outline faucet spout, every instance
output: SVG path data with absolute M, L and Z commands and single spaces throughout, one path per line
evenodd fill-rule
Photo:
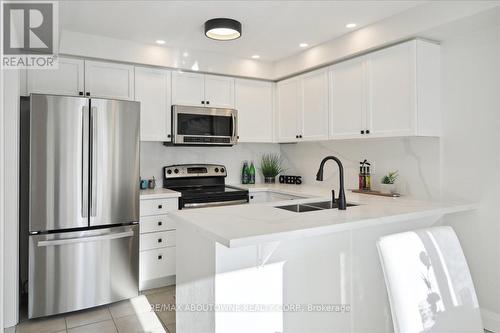
M 347 205 L 345 196 L 344 183 L 344 172 L 342 163 L 337 157 L 333 156 L 327 156 L 321 161 L 319 169 L 316 176 L 316 181 L 323 181 L 323 171 L 325 163 L 329 160 L 333 160 L 337 163 L 339 170 L 339 182 L 340 184 L 338 200 L 338 210 L 346 210 Z M 335 202 L 334 190 L 332 191 L 332 206 Z

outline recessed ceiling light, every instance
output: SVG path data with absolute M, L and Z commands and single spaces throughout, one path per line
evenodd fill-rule
M 233 19 L 225 18 L 215 18 L 205 22 L 205 35 L 209 38 L 222 41 L 233 40 L 239 38 L 241 34 L 242 27 L 240 22 Z
M 156 43 L 162 45 L 166 43 L 164 40 L 156 40 Z
M 344 26 L 347 28 L 354 28 L 358 25 L 355 23 L 349 23 Z
M 253 57 L 251 58 L 255 59 L 259 59 L 260 57 L 261 56 L 256 54 L 251 56 Z
M 309 46 L 309 44 L 305 43 L 301 43 L 300 42 L 299 47 L 304 48 Z

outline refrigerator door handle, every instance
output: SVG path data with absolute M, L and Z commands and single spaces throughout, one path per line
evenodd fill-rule
M 78 243 L 91 242 L 100 241 L 104 241 L 122 238 L 125 238 L 134 236 L 134 232 L 131 230 L 123 232 L 103 235 L 93 236 L 79 238 L 79 237 L 63 239 L 52 240 L 40 241 L 37 242 L 37 247 L 44 247 L 51 246 L 64 245 Z
M 86 218 L 88 217 L 88 204 L 89 194 L 88 190 L 89 180 L 89 120 L 89 111 L 88 106 L 82 106 L 82 138 L 83 136 L 82 145 L 82 169 L 81 198 L 82 203 L 81 208 L 81 217 Z
M 90 216 L 95 217 L 97 210 L 97 173 L 97 135 L 97 107 L 91 107 L 91 149 L 90 157 L 91 159 L 91 168 L 90 172 L 91 182 L 91 197 Z

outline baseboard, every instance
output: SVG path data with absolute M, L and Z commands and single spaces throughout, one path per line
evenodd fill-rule
M 496 333 L 500 333 L 500 314 L 483 308 L 480 309 L 484 327 L 487 330 Z
M 176 284 L 176 276 L 174 275 L 172 276 L 171 276 L 155 279 L 143 281 L 140 281 L 139 286 L 139 290 L 141 291 L 145 291 L 145 290 L 157 288 L 158 288 Z

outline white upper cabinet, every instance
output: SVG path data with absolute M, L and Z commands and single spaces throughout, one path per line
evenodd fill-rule
M 204 106 L 205 98 L 205 82 L 204 75 L 202 74 L 174 71 L 172 74 L 172 104 L 179 105 Z
M 85 61 L 85 90 L 87 96 L 105 98 L 115 99 L 134 100 L 134 66 L 130 65 L 96 61 Z
M 366 87 L 364 67 L 364 58 L 357 58 L 352 60 L 337 64 L 332 66 L 329 74 L 330 78 L 329 86 L 330 94 L 330 138 L 334 139 L 351 138 L 358 137 L 366 127 L 365 120 L 366 105 L 365 100 L 365 95 Z
M 165 142 L 171 140 L 171 72 L 167 70 L 139 67 L 135 67 L 135 100 L 140 102 L 141 113 L 140 122 L 141 129 L 140 134 L 141 141 L 158 141 Z
M 177 72 L 173 72 L 172 77 L 172 104 L 177 105 L 206 106 L 209 107 L 234 108 L 234 78 L 214 75 L 207 75 L 195 73 Z
M 235 99 L 234 90 L 235 82 L 234 78 L 230 77 L 219 76 L 211 75 L 205 75 L 205 102 L 206 106 L 212 107 L 229 108 L 234 108 L 235 103 Z
M 328 98 L 328 72 L 326 68 L 306 74 L 301 77 L 302 101 L 301 124 L 302 129 L 299 134 L 299 138 L 305 140 L 323 140 L 328 139 L 329 129 L 328 125 L 329 121 Z
M 330 139 L 377 137 L 414 136 L 439 136 L 441 132 L 440 87 L 440 47 L 436 44 L 420 40 L 413 40 L 390 47 L 332 66 L 330 72 Z
M 58 62 L 58 69 L 30 69 L 26 71 L 27 79 L 27 93 L 55 94 L 60 95 L 83 95 L 84 91 L 84 61 L 79 59 L 59 57 Z
M 273 142 L 273 83 L 255 80 L 235 79 L 235 107 L 238 112 L 238 134 L 240 142 Z
M 367 116 L 368 124 L 366 128 L 372 136 L 406 136 L 415 134 L 416 102 L 416 42 L 410 42 L 401 44 L 372 53 L 367 56 L 368 83 L 369 93 L 368 112 Z
M 301 92 L 300 79 L 296 77 L 297 78 L 288 79 L 277 83 L 277 99 L 278 121 L 278 142 L 295 142 L 299 140 L 299 133 L 301 129 L 301 124 L 300 120 L 301 112 Z

